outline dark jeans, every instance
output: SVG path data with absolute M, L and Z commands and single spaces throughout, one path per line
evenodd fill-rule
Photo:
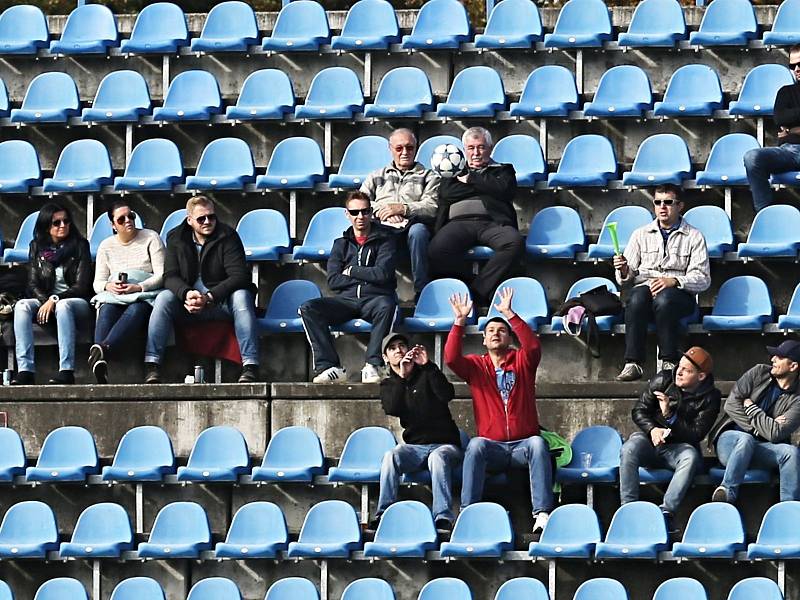
M 655 321 L 660 358 L 675 363 L 679 360 L 680 355 L 678 349 L 680 319 L 689 315 L 695 310 L 696 303 L 694 297 L 684 290 L 672 287 L 664 289 L 654 299 L 647 284 L 633 287 L 627 294 L 625 305 L 626 344 L 624 361 L 641 363 L 645 357 L 646 341 L 649 322 Z
M 470 284 L 473 293 L 481 300 L 491 300 L 497 287 L 507 275 L 511 267 L 524 248 L 524 241 L 518 230 L 511 226 L 498 225 L 491 221 L 479 220 L 457 220 L 449 222 L 435 234 L 429 245 L 429 266 L 434 277 L 453 277 L 466 281 L 471 278 L 471 263 L 465 259 L 468 250 L 477 245 L 484 245 L 494 249 L 494 255 L 490 258 Z
M 148 302 L 134 302 L 126 305 L 108 304 L 102 304 L 98 311 L 94 339 L 96 343 L 101 345 L 108 353 L 114 353 L 130 342 L 131 337 L 146 331 L 148 322 L 152 307 Z
M 744 164 L 748 179 L 751 188 L 753 205 L 756 212 L 771 204 L 773 199 L 773 191 L 770 184 L 770 175 L 791 171 L 800 170 L 800 144 L 783 144 L 778 147 L 761 148 L 749 150 L 744 156 Z

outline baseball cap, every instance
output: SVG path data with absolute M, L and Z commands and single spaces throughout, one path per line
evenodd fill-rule
M 400 340 L 404 342 L 408 347 L 409 343 L 408 338 L 404 334 L 393 332 L 391 332 L 383 338 L 381 346 L 382 353 L 385 354 L 387 346 L 391 344 L 395 340 Z
M 696 367 L 702 372 L 708 375 L 713 371 L 713 361 L 711 356 L 704 348 L 697 346 L 695 346 L 688 349 L 683 355 Z
M 796 362 L 800 363 L 800 341 L 792 340 L 786 340 L 776 347 L 774 346 L 767 346 L 766 349 L 770 356 L 776 356 L 784 358 L 788 358 Z

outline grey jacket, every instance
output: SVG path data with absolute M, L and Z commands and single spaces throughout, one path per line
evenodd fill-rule
M 392 203 L 403 203 L 406 207 L 406 217 L 415 219 L 422 222 L 432 222 L 436 215 L 438 192 L 440 178 L 431 170 L 426 168 L 420 163 L 415 163 L 412 168 L 406 171 L 401 171 L 392 163 L 369 174 L 361 185 L 360 191 L 368 195 L 372 201 L 373 210 L 378 210 Z

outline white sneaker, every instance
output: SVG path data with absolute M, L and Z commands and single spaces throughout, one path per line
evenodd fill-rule
M 672 362 L 667 360 L 662 360 L 661 363 L 661 370 L 674 371 L 675 367 L 676 367 L 675 363 Z
M 345 370 L 339 367 L 334 366 L 325 370 L 313 378 L 312 382 L 316 384 L 331 383 L 346 383 L 347 379 Z
M 532 533 L 535 535 L 541 535 L 544 531 L 547 524 L 549 520 L 549 513 L 545 512 L 540 512 L 536 515 Z
M 361 379 L 362 383 L 377 383 L 381 381 L 381 377 L 377 369 L 374 365 L 368 363 L 364 365 L 361 371 Z
M 643 374 L 643 370 L 641 366 L 633 362 L 627 362 L 624 366 L 620 374 L 615 377 L 616 381 L 634 381 L 640 379 Z

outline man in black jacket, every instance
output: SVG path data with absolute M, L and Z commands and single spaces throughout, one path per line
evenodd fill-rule
M 667 488 L 661 507 L 669 528 L 672 516 L 684 498 L 702 461 L 699 445 L 711 428 L 720 410 L 721 393 L 714 385 L 712 357 L 702 348 L 694 346 L 683 355 L 674 371 L 666 370 L 660 372 L 651 380 L 632 410 L 632 418 L 641 431 L 632 434 L 622 447 L 620 471 L 620 495 L 622 504 L 637 500 L 639 496 L 639 467 L 668 468 L 675 472 Z
M 458 467 L 463 456 L 460 446 L 460 434 L 447 405 L 454 398 L 454 387 L 436 365 L 428 360 L 426 349 L 421 344 L 409 349 L 409 341 L 403 334 L 388 334 L 382 342 L 383 355 L 390 368 L 389 376 L 381 382 L 380 395 L 383 408 L 387 415 L 399 417 L 405 443 L 399 445 L 384 455 L 380 477 L 380 493 L 374 526 L 388 507 L 396 501 L 400 475 L 427 469 L 430 471 L 433 497 L 432 512 L 438 529 L 451 530 L 454 519 L 451 509 L 453 469 Z
M 337 293 L 336 297 L 313 299 L 301 305 L 299 312 L 311 347 L 314 366 L 314 383 L 346 383 L 346 375 L 334 346 L 329 327 L 357 318 L 370 322 L 372 327 L 366 353 L 366 363 L 361 372 L 361 383 L 378 383 L 380 379 L 377 368 L 382 366 L 381 341 L 389 332 L 396 316 L 395 235 L 382 226 L 372 222 L 372 210 L 369 196 L 361 192 L 351 192 L 347 198 L 344 209 L 352 225 L 334 243 L 327 265 L 327 280 L 329 288 Z
M 244 247 L 238 234 L 232 227 L 218 221 L 213 202 L 205 196 L 193 196 L 187 203 L 187 218 L 183 223 L 171 231 L 167 238 L 164 278 L 165 289 L 156 298 L 150 318 L 145 356 L 145 383 L 160 383 L 160 367 L 167 341 L 175 322 L 196 322 L 214 320 L 232 320 L 243 363 L 239 384 L 257 381 L 259 358 L 259 340 L 255 312 L 255 292 L 246 263 Z
M 434 236 L 429 247 L 430 270 L 437 277 L 455 277 L 465 281 L 470 280 L 471 266 L 466 259 L 468 250 L 477 245 L 487 245 L 495 252 L 470 284 L 474 299 L 480 304 L 488 303 L 497 287 L 523 250 L 524 242 L 519 231 L 513 202 L 517 187 L 513 165 L 496 163 L 491 159 L 492 143 L 491 133 L 481 127 L 471 127 L 462 136 L 469 170 L 465 174 L 452 178 L 445 178 L 440 182 L 438 207 Z
M 800 82 L 800 45 L 793 45 L 789 51 L 789 66 L 795 78 L 795 83 L 783 86 L 778 91 L 775 99 L 773 119 L 778 127 L 778 147 L 768 147 L 749 150 L 744 156 L 744 163 L 752 194 L 753 207 L 757 212 L 773 202 L 773 193 L 770 183 L 770 175 L 791 171 L 800 170 Z

